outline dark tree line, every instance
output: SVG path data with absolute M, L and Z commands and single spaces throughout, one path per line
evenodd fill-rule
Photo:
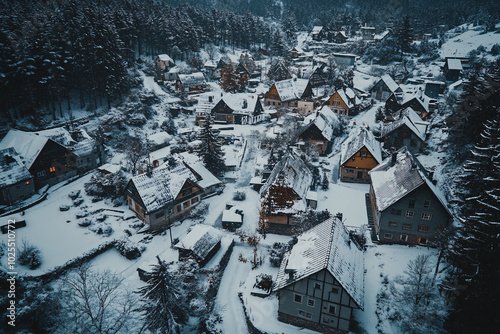
M 251 15 L 237 15 L 232 12 L 197 8 L 189 6 L 172 7 L 161 2 L 150 0 L 86 0 L 50 1 L 46 2 L 27 0 L 14 2 L 3 0 L 0 4 L 0 84 L 1 95 L 0 112 L 11 119 L 37 115 L 40 110 L 50 111 L 54 119 L 75 107 L 93 110 L 100 106 L 109 105 L 135 85 L 130 70 L 141 56 L 151 56 L 162 53 L 168 53 L 176 59 L 184 60 L 193 57 L 207 42 L 222 46 L 250 48 L 270 47 L 272 40 L 266 37 L 271 34 L 270 26 L 262 20 Z M 77 107 L 70 104 L 75 101 L 79 101 Z

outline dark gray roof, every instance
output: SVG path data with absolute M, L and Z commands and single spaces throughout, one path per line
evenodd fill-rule
M 13 147 L 4 149 L 0 150 L 0 188 L 6 187 L 26 180 L 30 180 L 32 176 L 22 162 L 20 158 Z
M 322 223 L 299 235 L 298 240 L 290 252 L 286 253 L 282 261 L 273 291 L 277 291 L 302 279 L 325 269 L 335 278 L 361 309 L 364 307 L 364 257 L 363 252 L 355 243 L 351 241 L 349 234 L 342 222 L 337 217 L 332 217 Z M 289 272 L 293 272 L 292 278 L 290 278 Z
M 191 231 L 176 245 L 176 248 L 185 249 L 192 251 L 195 254 L 201 259 L 205 259 L 212 249 L 221 241 L 222 235 L 220 231 L 213 227 L 207 225 L 199 224 L 192 227 Z

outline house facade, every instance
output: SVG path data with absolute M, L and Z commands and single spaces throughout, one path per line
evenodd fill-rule
M 381 131 L 381 137 L 386 149 L 392 148 L 399 149 L 405 146 L 411 152 L 415 154 L 420 152 L 422 145 L 425 141 L 427 130 L 429 123 L 421 120 L 420 116 L 411 109 L 413 108 L 407 108 L 401 112 L 400 117 L 391 123 L 382 126 Z
M 293 78 L 276 82 L 273 85 L 267 93 L 264 101 L 266 106 L 272 106 L 278 108 L 285 108 L 287 107 L 298 108 L 298 101 L 303 101 L 312 100 L 313 94 L 312 88 L 309 80 Z
M 371 93 L 372 98 L 381 101 L 386 101 L 391 94 L 401 95 L 403 92 L 402 88 L 387 74 L 382 76 L 370 90 L 370 95 Z
M 312 175 L 302 159 L 294 153 L 288 152 L 274 168 L 266 182 L 260 190 L 261 204 L 259 227 L 262 230 L 270 233 L 289 234 L 293 233 L 293 228 L 297 223 L 295 218 L 299 214 L 305 211 L 307 207 L 307 192 L 312 182 Z
M 214 227 L 202 224 L 199 224 L 192 227 L 191 231 L 180 240 L 178 244 L 174 245 L 177 250 L 178 248 L 178 257 L 180 261 L 188 259 L 193 259 L 199 263 L 200 267 L 202 267 L 211 260 L 213 256 L 217 253 L 221 246 L 221 240 L 222 236 L 221 232 Z
M 245 94 L 241 93 L 239 94 L 225 94 L 221 100 L 211 109 L 211 113 L 215 121 L 231 124 L 256 124 L 262 121 L 264 116 L 263 113 L 263 107 L 258 96 L 255 94 Z
M 328 106 L 325 106 L 315 113 L 309 116 L 305 119 L 304 123 L 306 123 L 301 130 L 298 137 L 298 143 L 303 142 L 310 147 L 314 147 L 320 155 L 325 155 L 330 149 L 332 144 L 332 140 L 335 133 L 340 130 L 340 122 L 337 116 Z
M 360 128 L 358 131 L 354 131 L 353 133 L 343 145 L 340 160 L 340 180 L 343 182 L 366 183 L 370 183 L 370 177 L 368 172 L 382 162 L 381 144 L 376 140 L 371 131 L 365 128 Z
M 185 165 L 181 164 L 171 170 L 166 166 L 163 166 L 133 177 L 127 185 L 125 191 L 129 208 L 141 220 L 151 229 L 156 229 L 169 226 L 171 222 L 182 217 L 201 202 L 203 192 L 203 188 L 197 184 L 196 178 Z
M 155 62 L 155 80 L 158 81 L 164 81 L 166 80 L 165 75 L 165 73 L 167 73 L 169 69 L 176 65 L 175 64 L 173 60 L 169 55 L 165 54 L 161 54 L 156 57 Z
M 182 92 L 190 94 L 194 94 L 201 93 L 206 91 L 207 85 L 205 78 L 202 72 L 197 72 L 190 74 L 178 74 L 176 82 L 176 88 L 178 92 Z
M 0 150 L 0 205 L 11 205 L 16 202 L 24 200 L 32 196 L 35 192 L 35 188 L 32 176 L 22 162 L 20 158 L 14 149 L 12 147 Z
M 324 333 L 347 333 L 350 329 L 354 309 L 363 309 L 364 287 L 364 274 L 363 251 L 351 240 L 347 231 L 340 220 L 335 216 L 299 235 L 297 243 L 293 246 L 292 250 L 284 255 L 273 291 L 277 293 L 279 299 L 278 320 L 300 327 L 303 327 Z
M 345 88 L 347 89 L 338 90 L 332 94 L 326 103 L 335 112 L 340 115 L 349 116 L 355 115 L 359 110 L 359 106 L 361 102 L 354 92 L 351 88 Z
M 376 233 L 381 243 L 420 244 L 425 245 L 436 236 L 439 229 L 448 225 L 452 216 L 442 195 L 428 178 L 425 171 L 409 151 L 404 147 L 385 160 L 370 172 L 371 181 L 370 194 L 370 200 Z

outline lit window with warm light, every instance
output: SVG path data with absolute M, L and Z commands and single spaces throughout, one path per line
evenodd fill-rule
M 55 172 L 55 167 L 50 167 L 49 171 L 51 172 Z
M 30 183 L 30 181 L 26 181 L 26 185 L 29 185 Z

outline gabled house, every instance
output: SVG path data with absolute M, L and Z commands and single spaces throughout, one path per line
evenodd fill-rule
M 0 149 L 13 148 L 20 158 L 25 167 L 33 177 L 35 188 L 38 189 L 46 185 L 53 185 L 67 179 L 77 175 L 77 161 L 78 157 L 69 149 L 49 138 L 35 133 L 31 133 L 17 130 L 10 130 L 0 143 Z
M 330 41 L 335 43 L 342 44 L 346 42 L 348 38 L 344 31 L 341 30 L 341 31 L 331 33 L 330 36 Z
M 458 81 L 463 70 L 462 62 L 461 59 L 451 58 L 446 58 L 445 64 L 443 68 L 443 73 L 447 81 L 451 81 L 453 82 Z
M 166 166 L 162 166 L 154 169 L 150 169 L 148 172 L 135 176 L 130 180 L 125 189 L 129 208 L 134 212 L 139 219 L 145 222 L 149 229 L 156 229 L 168 226 L 175 220 L 183 216 L 200 203 L 204 190 L 196 181 L 196 177 L 184 164 L 180 164 L 171 170 Z
M 380 242 L 387 243 L 420 244 L 426 244 L 435 237 L 438 229 L 448 225 L 452 216 L 442 195 L 427 176 L 426 172 L 407 148 L 403 147 L 399 151 L 395 152 L 369 173 L 371 178 L 370 196 L 371 208 L 375 226 L 375 230 Z
M 370 178 L 368 172 L 382 162 L 381 144 L 375 138 L 372 132 L 364 127 L 362 127 L 352 133 L 347 140 L 342 146 L 340 161 L 340 180 L 344 182 L 366 183 L 370 183 Z
M 290 58 L 295 59 L 299 58 L 300 56 L 304 55 L 304 51 L 301 48 L 297 47 L 293 47 L 292 49 L 288 50 L 288 55 L 289 53 Z
M 404 109 L 410 108 L 417 113 L 422 120 L 426 119 L 429 113 L 429 99 L 424 99 L 415 95 L 411 96 L 408 96 L 402 101 L 401 108 Z
M 426 79 L 425 84 L 424 94 L 429 97 L 435 99 L 439 97 L 439 94 L 442 94 L 446 85 L 444 82 L 440 81 L 435 81 L 427 80 Z
M 309 77 L 309 81 L 310 83 L 313 88 L 322 86 L 327 84 L 327 80 L 326 65 L 325 63 L 321 63 L 321 64 L 314 68 L 312 72 Z
M 400 118 L 391 123 L 382 126 L 381 131 L 381 137 L 384 143 L 384 147 L 388 149 L 392 148 L 399 149 L 406 146 L 410 152 L 417 153 L 420 151 L 422 144 L 425 140 L 427 130 L 429 123 L 422 120 L 418 114 L 410 108 L 401 111 Z
M 264 116 L 263 113 L 263 107 L 257 94 L 252 94 L 238 93 L 236 94 L 225 94 L 221 99 L 211 110 L 211 114 L 216 122 L 222 122 L 230 124 L 256 124 L 262 121 Z
M 12 147 L 11 147 L 0 150 L 0 205 L 10 205 L 18 201 L 24 200 L 30 197 L 35 193 L 35 189 L 32 175 L 29 172 L 22 162 L 20 157 Z
M 286 80 L 292 78 L 292 77 L 291 73 L 287 66 L 282 62 L 284 61 L 279 61 L 270 66 L 269 70 L 267 74 L 267 75 L 269 79 L 277 82 L 280 81 Z
M 175 246 L 178 251 L 179 261 L 187 259 L 193 259 L 199 263 L 200 267 L 203 267 L 217 252 L 220 249 L 222 236 L 221 232 L 214 227 L 202 224 L 199 224 L 192 227 L 190 232 L 181 239 Z
M 361 31 L 362 39 L 366 41 L 370 41 L 374 40 L 375 32 L 375 27 L 373 27 L 363 26 L 362 28 L 361 26 Z
M 364 309 L 364 258 L 362 249 L 350 238 L 349 233 L 337 217 L 332 217 L 298 236 L 297 242 L 289 252 L 285 253 L 273 289 L 278 295 L 279 302 L 278 311 L 278 320 L 300 327 L 304 327 L 323 333 L 347 333 L 350 329 L 354 309 Z
M 333 136 L 339 131 L 341 125 L 337 115 L 326 105 L 314 114 L 307 117 L 304 121 L 305 124 L 298 135 L 298 142 L 303 142 L 310 146 L 315 147 L 320 155 L 325 155 L 329 150 L 331 148 Z
M 324 28 L 322 27 L 324 26 L 314 26 L 311 32 L 311 36 L 313 40 L 318 41 L 320 41 L 326 38 L 326 33 Z
M 206 84 L 205 78 L 202 72 L 197 72 L 190 74 L 179 74 L 176 81 L 176 87 L 177 91 L 192 94 L 200 93 L 205 91 L 207 87 L 207 82 Z
M 266 95 L 265 100 L 265 106 L 286 107 L 298 107 L 299 101 L 307 101 L 312 99 L 313 93 L 309 80 L 294 78 L 275 82 Z M 311 112 L 315 104 L 311 101 Z
M 359 106 L 361 102 L 352 89 L 348 87 L 344 89 L 335 91 L 329 98 L 326 103 L 333 111 L 340 115 L 351 116 L 357 114 L 359 110 Z
M 394 81 L 390 75 L 387 74 L 382 76 L 370 90 L 370 95 L 371 93 L 372 98 L 381 101 L 386 101 L 388 97 L 392 94 L 399 95 L 403 93 L 402 88 Z
M 282 234 L 290 234 L 294 225 L 296 225 L 295 216 L 306 210 L 307 204 L 306 200 L 307 192 L 312 182 L 312 175 L 302 159 L 292 152 L 288 152 L 274 168 L 270 176 L 260 190 L 261 202 L 261 207 L 259 228 L 267 232 Z
M 175 66 L 175 62 L 173 60 L 169 55 L 165 54 L 161 54 L 156 57 L 155 62 L 155 80 L 158 81 L 164 81 L 166 80 L 165 75 L 169 70 L 171 68 Z
M 374 39 L 375 42 L 381 42 L 385 40 L 385 39 L 391 35 L 391 31 L 389 30 L 385 30 L 385 31 L 379 34 L 375 34 L 373 39 Z

